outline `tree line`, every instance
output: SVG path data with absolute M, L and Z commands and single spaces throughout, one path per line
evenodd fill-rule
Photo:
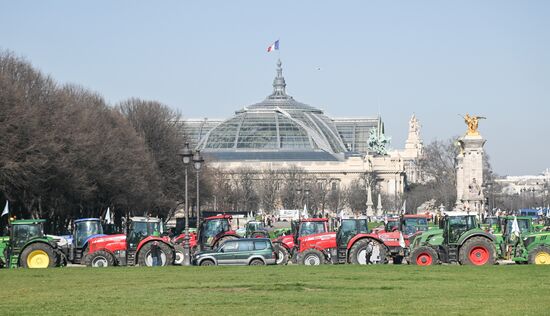
M 62 230 L 71 219 L 82 217 L 99 217 L 109 206 L 117 216 L 150 214 L 166 217 L 177 207 L 177 201 L 181 200 L 183 181 L 181 163 L 176 153 L 186 139 L 178 125 L 180 115 L 161 103 L 132 98 L 114 106 L 107 104 L 103 97 L 97 93 L 73 84 L 61 85 L 49 76 L 43 74 L 25 60 L 8 51 L 0 51 L 0 153 L 0 200 L 10 201 L 10 215 L 19 218 L 47 218 L 55 230 Z

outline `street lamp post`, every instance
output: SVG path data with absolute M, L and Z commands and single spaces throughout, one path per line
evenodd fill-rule
M 185 175 L 185 212 L 184 210 L 185 218 L 185 229 L 184 246 L 183 244 L 184 252 L 184 260 L 183 264 L 186 266 L 190 266 L 190 243 L 189 222 L 189 218 L 188 195 L 188 166 L 190 162 L 193 155 L 189 147 L 189 143 L 185 143 L 184 148 L 177 153 L 182 157 L 182 161 L 184 165 Z
M 200 224 L 200 193 L 199 182 L 200 170 L 204 161 L 204 160 L 201 155 L 199 150 L 197 150 L 194 155 L 193 158 L 194 167 L 196 171 L 196 189 L 197 199 L 196 203 L 197 211 L 197 228 Z

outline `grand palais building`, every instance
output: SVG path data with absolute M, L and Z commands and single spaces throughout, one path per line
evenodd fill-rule
M 322 110 L 297 101 L 286 93 L 286 84 L 282 72 L 280 59 L 277 63 L 276 76 L 273 82 L 273 92 L 262 101 L 245 107 L 236 111 L 234 116 L 224 120 L 202 119 L 188 119 L 184 121 L 184 132 L 193 147 L 200 150 L 214 167 L 231 172 L 236 172 L 244 167 L 250 170 L 287 170 L 294 166 L 306 173 L 329 182 L 332 187 L 347 186 L 354 180 L 368 173 L 375 175 L 376 185 L 380 191 L 390 196 L 403 193 L 406 183 L 418 181 L 417 160 L 422 152 L 422 141 L 420 137 L 420 126 L 414 114 L 410 120 L 408 137 L 404 149 L 389 151 L 385 150 L 384 124 L 380 117 L 332 118 L 325 115 Z

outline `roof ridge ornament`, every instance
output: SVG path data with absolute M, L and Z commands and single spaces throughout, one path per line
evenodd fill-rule
M 285 99 L 292 98 L 286 94 L 286 83 L 284 78 L 282 74 L 282 63 L 280 59 L 278 59 L 277 64 L 277 74 L 273 82 L 273 92 L 269 97 L 268 95 L 268 99 Z

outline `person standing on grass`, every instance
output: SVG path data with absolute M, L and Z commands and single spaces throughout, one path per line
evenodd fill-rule
M 158 241 L 153 241 L 151 249 L 152 265 L 153 266 L 160 266 L 161 264 L 161 260 L 160 255 L 161 257 L 160 251 L 161 253 L 160 247 Z

